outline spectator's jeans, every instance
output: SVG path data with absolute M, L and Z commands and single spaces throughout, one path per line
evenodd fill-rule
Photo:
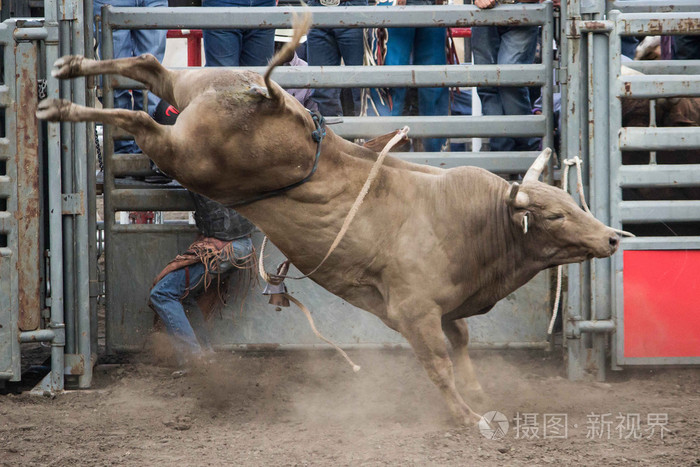
M 151 304 L 164 323 L 167 331 L 171 337 L 176 351 L 179 364 L 184 365 L 189 359 L 201 357 L 204 352 L 195 332 L 185 312 L 181 299 L 188 287 L 192 288 L 202 280 L 205 272 L 205 267 L 203 263 L 199 262 L 188 266 L 189 272 L 189 282 L 188 284 L 186 267 L 176 270 L 163 277 L 152 289 L 150 295 Z M 232 241 L 233 248 L 236 257 L 248 256 L 252 251 L 252 241 L 249 236 Z M 199 337 L 206 350 L 211 350 L 208 334 L 203 327 L 198 327 Z M 193 319 L 203 322 L 202 312 L 192 299 L 192 305 L 189 309 Z M 216 274 L 213 270 L 209 274 Z M 193 298 L 188 295 L 187 300 Z M 214 276 L 213 281 L 218 280 Z
M 363 40 L 363 28 L 324 28 L 322 29 L 311 29 L 307 35 L 307 61 L 309 66 L 340 66 L 341 58 L 346 66 L 358 66 L 363 64 L 364 49 Z M 325 116 L 336 116 L 343 115 L 341 99 L 341 90 L 337 88 L 320 88 L 312 90 L 312 99 L 317 103 L 320 113 Z M 361 103 L 361 88 L 353 88 L 352 93 L 355 115 L 359 114 Z M 367 0 L 346 0 L 339 5 L 343 6 L 368 6 Z M 319 0 L 311 0 L 308 6 L 320 6 Z
M 213 30 L 203 29 L 203 35 L 205 58 L 205 66 L 266 66 L 274 53 L 274 29 L 247 29 Z M 207 7 L 275 7 L 275 0 L 202 0 L 202 6 Z
M 481 26 L 472 28 L 472 48 L 475 65 L 533 64 L 539 31 L 538 27 L 521 27 Z M 483 115 L 531 115 L 532 109 L 528 89 L 524 87 L 478 87 L 478 94 L 481 100 Z M 490 138 L 490 147 L 492 151 L 535 150 L 539 147 L 539 138 Z
M 681 36 L 673 36 L 673 59 L 678 60 L 683 60 L 700 59 L 700 36 L 679 35 Z
M 154 55 L 161 63 L 163 59 L 166 45 L 166 38 L 167 30 L 133 29 L 114 29 L 113 34 L 113 42 L 114 58 L 125 58 L 138 56 L 147 53 Z M 143 108 L 144 99 L 142 90 L 125 90 L 114 90 L 114 102 L 115 108 L 134 110 L 146 110 L 152 117 L 160 98 L 151 92 L 148 93 L 148 109 Z M 100 15 L 102 6 L 107 4 L 116 7 L 168 7 L 168 0 L 93 0 L 94 15 Z M 114 142 L 114 153 L 128 153 L 141 152 L 133 140 L 119 140 Z M 101 41 L 101 22 L 98 32 L 98 41 Z M 100 44 L 100 56 L 103 58 Z
M 385 65 L 446 65 L 445 41 L 446 37 L 446 29 L 442 28 L 387 28 L 388 37 L 386 46 L 387 48 Z M 449 109 L 449 88 L 440 87 L 438 88 L 418 88 L 418 100 L 419 114 L 431 116 L 438 115 L 448 115 Z M 371 90 L 372 99 L 380 115 L 401 116 L 404 109 L 406 88 L 391 88 L 392 108 L 388 107 L 388 102 L 382 103 L 375 88 Z M 445 138 L 424 138 L 423 143 L 425 151 L 439 152 L 445 142 Z M 368 115 L 375 115 L 374 110 L 370 104 L 368 108 Z

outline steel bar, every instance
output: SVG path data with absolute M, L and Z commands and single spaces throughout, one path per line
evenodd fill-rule
M 641 72 L 647 75 L 700 75 L 700 60 L 650 60 L 646 61 L 637 61 L 625 62 L 625 66 Z
M 497 86 L 541 86 L 547 83 L 547 74 L 545 65 L 444 65 L 382 66 L 378 67 L 352 66 L 277 67 L 270 77 L 284 88 L 338 88 L 361 87 L 470 87 L 478 85 Z M 110 79 L 113 89 L 142 89 L 146 86 L 137 81 L 114 75 Z M 247 69 L 261 74 L 265 72 L 266 67 L 251 67 L 249 68 L 228 68 L 236 70 Z
M 75 250 L 75 282 L 77 325 L 76 331 L 77 337 L 76 348 L 78 353 L 87 364 L 83 365 L 83 371 L 78 378 L 78 388 L 89 388 L 92 380 L 91 320 L 90 299 L 90 262 L 97 260 L 85 254 L 85 247 L 89 245 L 90 240 L 88 222 L 89 214 L 87 201 L 88 185 L 88 152 L 86 143 L 87 127 L 86 122 L 78 122 L 73 124 L 73 131 L 75 135 L 72 156 L 72 164 L 74 180 L 74 192 L 79 194 L 80 209 L 81 214 L 74 216 L 74 237 L 73 242 Z M 84 44 L 85 29 L 83 10 L 83 2 L 76 2 L 76 21 L 71 21 L 71 55 L 84 55 L 85 51 Z M 72 80 L 72 101 L 79 105 L 86 106 L 86 80 Z
M 63 276 L 66 335 L 66 342 L 65 353 L 70 354 L 76 353 L 77 343 L 77 310 L 75 284 L 75 246 L 74 242 L 75 226 L 73 216 L 63 216 L 62 220 L 63 228 Z M 73 149 L 74 141 L 72 127 L 70 122 L 60 122 L 61 157 L 62 171 L 61 170 L 62 194 L 73 194 L 75 184 L 73 166 Z M 59 21 L 59 48 L 61 56 L 69 55 L 71 51 L 70 46 L 72 38 L 70 28 L 70 21 Z M 63 80 L 59 82 L 60 96 L 71 99 L 72 80 Z
M 632 13 L 619 15 L 619 25 L 617 31 L 619 35 L 624 36 L 651 35 L 700 35 L 700 12 L 689 12 L 687 13 L 667 13 L 660 15 L 657 13 Z
M 409 137 L 434 137 L 438 138 L 463 137 L 490 137 L 507 136 L 514 137 L 543 136 L 545 129 L 545 116 L 514 115 L 510 116 L 486 116 L 480 117 L 468 116 L 372 117 L 345 117 L 342 123 L 332 125 L 331 129 L 337 134 L 345 138 L 369 138 L 383 135 L 406 125 L 410 127 Z
M 698 0 L 615 0 L 610 2 L 609 9 L 619 10 L 625 13 L 652 13 L 656 14 L 660 13 L 679 12 L 698 12 Z
M 20 343 L 41 342 L 50 342 L 54 340 L 56 333 L 51 329 L 42 329 L 42 330 L 22 332 L 20 334 Z
M 619 203 L 620 218 L 622 222 L 633 223 L 679 222 L 690 222 L 700 220 L 700 200 L 691 200 L 675 201 L 658 200 L 654 201 L 623 201 Z
M 669 150 L 696 149 L 700 148 L 700 128 L 696 127 L 665 127 L 655 128 L 633 127 L 619 128 L 619 144 L 620 150 L 643 150 L 648 151 Z
M 332 28 L 340 25 L 344 28 L 393 27 L 456 27 L 496 25 L 504 26 L 543 25 L 546 20 L 545 14 L 546 5 L 502 5 L 492 10 L 482 10 L 472 5 L 442 5 L 437 9 L 433 6 L 403 6 L 389 7 L 361 6 L 328 8 L 324 7 L 257 7 L 241 16 L 239 8 L 231 7 L 124 8 L 110 8 L 109 21 L 113 29 L 210 29 L 233 28 L 291 28 L 294 14 L 302 15 L 307 11 L 312 14 L 312 28 Z M 355 20 L 348 20 L 348 18 L 360 18 Z
M 111 206 L 114 211 L 190 211 L 194 209 L 190 195 L 183 189 L 172 188 L 160 189 L 115 189 L 111 190 Z M 107 239 L 107 251 L 109 251 L 109 239 Z
M 670 75 L 666 76 L 646 75 L 637 75 L 623 76 L 615 90 L 617 95 L 623 97 L 646 98 L 686 96 L 691 96 L 696 97 L 700 96 L 700 74 L 695 75 Z
M 616 327 L 615 322 L 609 318 L 605 320 L 591 320 L 573 321 L 573 327 L 574 337 L 580 337 L 581 333 L 609 333 L 615 331 Z
M 624 166 L 620 167 L 618 175 L 618 183 L 621 188 L 648 187 L 646 186 L 663 187 L 687 187 L 700 185 L 700 166 L 696 164 L 681 164 L 677 165 L 644 165 Z
M 56 329 L 64 330 L 63 260 L 63 244 L 61 198 L 61 182 L 62 178 L 61 155 L 60 124 L 56 122 L 47 122 L 47 129 L 48 175 L 48 196 L 49 226 L 51 303 L 50 326 Z M 63 390 L 64 386 L 63 370 L 64 366 L 64 353 L 65 339 L 62 341 L 53 339 L 51 353 L 51 369 L 49 387 L 54 391 Z M 45 0 L 46 27 L 58 29 L 57 17 L 58 9 L 56 0 Z M 45 45 L 45 52 L 47 68 L 51 66 L 59 56 L 58 34 L 54 34 L 56 41 L 46 40 Z M 48 79 L 47 84 L 47 97 L 60 98 L 57 80 Z
M 106 306 L 107 312 L 118 309 L 117 298 L 110 293 L 110 280 L 112 273 L 110 266 L 113 260 L 113 256 L 117 254 L 114 250 L 112 239 L 112 229 L 115 225 L 114 206 L 112 192 L 114 188 L 113 160 L 114 158 L 112 132 L 114 128 L 110 125 L 104 125 L 103 129 L 104 195 L 104 208 L 105 216 L 104 220 L 105 232 L 105 284 Z M 101 11 L 102 27 L 102 35 L 101 39 L 103 59 L 114 59 L 112 21 L 110 7 L 103 7 Z M 104 108 L 114 108 L 113 91 L 110 81 L 103 76 L 103 97 L 102 104 Z M 111 325 L 112 321 L 107 319 L 105 329 L 106 352 L 111 353 Z
M 596 218 L 607 225 L 610 221 L 610 159 L 608 154 L 610 142 L 609 123 L 609 88 L 608 73 L 609 61 L 608 36 L 603 34 L 588 34 L 591 41 L 589 51 L 589 104 L 591 111 L 592 122 L 589 128 L 589 154 L 591 179 L 589 184 L 591 188 L 590 200 L 592 211 Z M 610 320 L 613 300 L 612 273 L 613 264 L 609 258 L 594 260 L 590 262 L 592 284 L 591 289 L 591 320 Z M 604 381 L 606 377 L 606 352 L 608 336 L 595 334 L 592 338 L 593 348 L 593 357 L 597 369 L 595 377 L 598 381 Z
M 45 40 L 48 36 L 48 29 L 41 27 L 37 27 L 35 28 L 16 28 L 13 34 L 16 41 L 36 41 Z

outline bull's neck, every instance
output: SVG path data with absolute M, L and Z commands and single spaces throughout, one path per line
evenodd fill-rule
M 495 208 L 495 212 L 486 213 L 484 221 L 489 223 L 492 227 L 484 230 L 482 235 L 478 242 L 480 246 L 479 258 L 484 270 L 477 272 L 482 290 L 491 290 L 494 296 L 487 298 L 493 301 L 490 305 L 510 294 L 531 279 L 544 268 L 544 264 L 536 257 L 537 241 L 531 233 L 524 233 L 522 227 L 513 221 L 511 208 L 504 201 L 507 197 L 511 186 L 506 183 L 496 185 L 489 196 L 493 199 L 487 205 Z

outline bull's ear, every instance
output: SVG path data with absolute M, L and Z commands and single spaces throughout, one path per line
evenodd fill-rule
M 529 198 L 527 194 L 519 191 L 520 185 L 514 182 L 511 186 L 507 202 L 508 205 L 515 208 L 526 208 L 529 204 Z

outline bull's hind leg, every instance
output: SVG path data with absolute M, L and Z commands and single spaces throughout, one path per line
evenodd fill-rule
M 478 423 L 480 416 L 473 411 L 464 401 L 456 388 L 452 363 L 449 357 L 444 333 L 441 328 L 441 314 L 439 309 L 436 305 L 426 308 L 422 308 L 417 314 L 413 304 L 410 310 L 398 310 L 394 315 L 399 317 L 399 328 L 401 333 L 411 345 L 418 359 L 422 363 L 430 378 L 442 393 L 454 418 L 460 423 L 467 424 Z
M 455 369 L 456 379 L 462 394 L 466 396 L 470 399 L 472 398 L 477 402 L 481 402 L 484 398 L 483 390 L 476 377 L 472 363 L 467 348 L 469 340 L 469 334 L 467 324 L 464 319 L 452 320 L 447 320 L 443 319 L 442 328 L 450 343 L 453 349 L 453 362 Z
M 168 128 L 155 122 L 148 114 L 142 111 L 134 111 L 122 109 L 98 109 L 78 105 L 63 99 L 46 99 L 39 102 L 36 114 L 37 118 L 50 121 L 97 122 L 114 125 L 125 130 L 133 135 L 141 148 L 147 147 L 151 148 L 168 147 Z M 149 153 L 150 158 L 154 158 L 154 154 Z
M 96 60 L 88 59 L 82 56 L 65 56 L 58 59 L 54 64 L 54 68 L 51 73 L 55 78 L 64 79 L 76 77 L 106 74 L 115 74 L 130 78 L 145 84 L 148 90 L 168 102 L 179 108 L 174 96 L 173 86 L 177 72 L 169 70 L 162 66 L 158 60 L 151 54 L 146 54 L 136 57 L 123 58 L 107 60 Z

